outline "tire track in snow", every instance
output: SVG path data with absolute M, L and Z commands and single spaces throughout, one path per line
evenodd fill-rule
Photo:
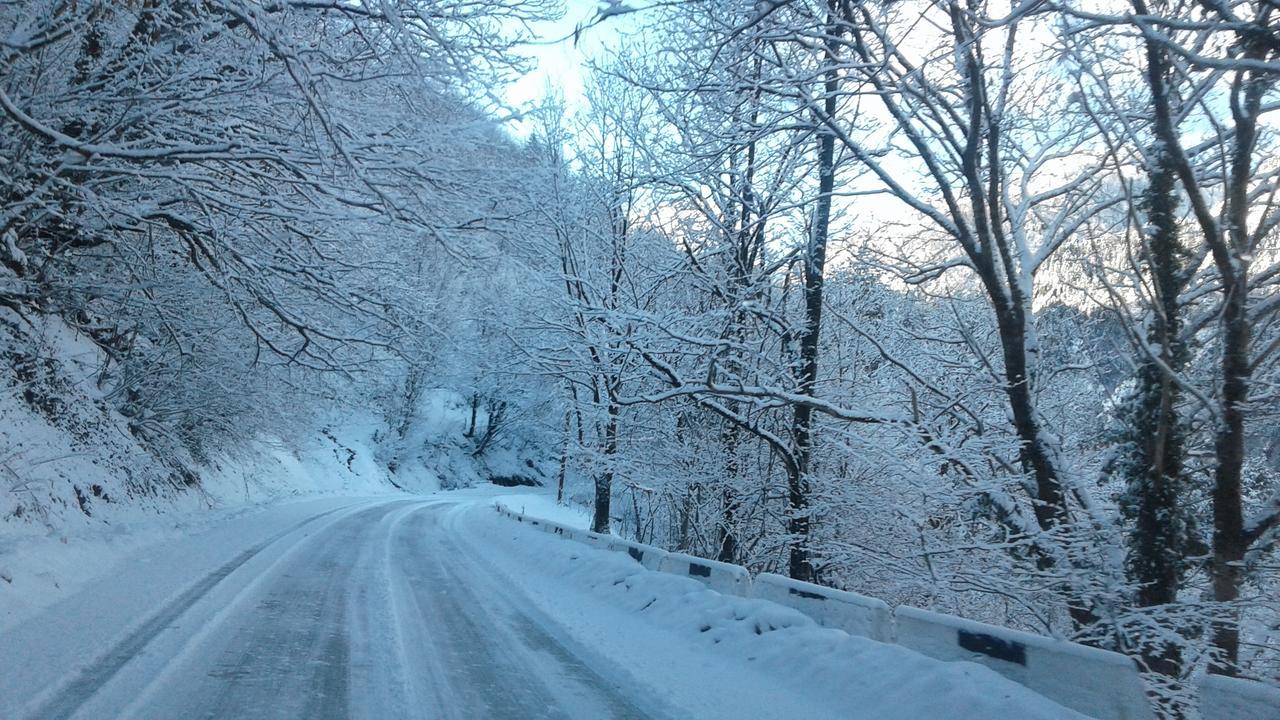
M 359 505 L 331 509 L 301 521 L 245 550 L 194 583 L 87 666 L 79 670 L 71 681 L 45 691 L 42 695 L 49 699 L 35 701 L 36 706 L 27 713 L 28 720 L 65 720 L 71 717 L 144 648 L 215 587 L 235 571 L 275 543 L 313 523 L 340 511 L 353 509 Z
M 469 697 L 469 708 L 462 717 L 474 717 L 478 708 L 484 708 L 484 717 L 508 720 L 606 718 L 617 720 L 643 720 L 651 716 L 581 657 L 538 624 L 513 596 L 513 589 L 499 585 L 483 568 L 467 560 L 452 537 L 454 516 L 462 505 L 414 515 L 414 523 L 404 523 L 412 531 L 402 540 L 406 551 L 396 556 L 431 560 L 406 572 L 421 610 L 448 624 L 423 622 L 424 628 L 439 627 L 435 640 L 444 656 L 451 656 L 457 664 L 450 679 L 468 681 L 456 694 Z M 468 671 L 460 678 L 459 667 Z
M 459 550 L 450 525 L 458 505 L 452 502 L 350 504 L 306 519 L 247 549 L 188 586 L 82 669 L 48 688 L 27 705 L 32 720 L 83 718 L 256 718 L 456 720 L 479 717 L 507 720 L 638 720 L 651 716 L 622 687 L 602 677 L 592 661 L 529 616 L 520 599 Z
M 393 717 L 407 720 L 423 717 L 427 707 L 448 708 L 453 706 L 448 696 L 423 692 L 423 684 L 436 688 L 445 672 L 443 667 L 423 661 L 422 654 L 410 649 L 428 646 L 415 624 L 405 622 L 406 617 L 417 617 L 404 608 L 403 596 L 405 592 L 394 555 L 394 542 L 401 524 L 425 506 L 415 505 L 393 513 L 384 518 L 357 563 L 365 571 L 352 575 L 353 612 L 350 622 L 350 641 L 353 646 L 364 648 L 371 655 L 351 666 L 352 692 L 366 701 L 350 706 L 351 720 L 381 720 Z M 432 720 L 448 720 L 437 716 Z

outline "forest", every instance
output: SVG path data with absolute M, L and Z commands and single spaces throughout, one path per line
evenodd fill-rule
M 122 421 L 163 471 L 133 473 L 117 502 L 195 493 L 209 459 L 264 436 L 316 433 L 349 407 L 380 417 L 383 462 L 405 474 L 432 394 L 461 398 L 471 454 L 518 453 L 530 477 L 593 509 L 594 530 L 885 599 L 1120 651 L 1137 660 L 1165 717 L 1186 717 L 1193 678 L 1208 671 L 1280 683 L 1280 5 L 1273 0 L 686 0 L 564 5 L 550 0 L 0 0 L 0 342 L 6 391 L 49 418 L 71 416 L 53 330 L 91 341 L 99 357 L 83 402 Z M 582 96 L 549 90 L 537 103 L 509 103 L 502 88 L 532 69 L 531 43 L 604 44 L 586 63 Z M 87 507 L 73 481 L 25 484 L 23 449 L 0 445 L 1 522 L 38 522 L 53 507 Z M 542 29 L 570 13 L 577 29 L 561 37 Z

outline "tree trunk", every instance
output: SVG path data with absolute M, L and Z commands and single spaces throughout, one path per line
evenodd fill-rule
M 1036 407 L 1033 387 L 1027 360 L 1028 319 L 1024 308 L 1017 301 L 1001 302 L 1002 293 L 997 292 L 990 295 L 997 304 L 996 316 L 1004 363 L 1005 391 L 1008 399 L 1015 432 L 1019 440 L 1019 462 L 1032 479 L 1032 509 L 1038 528 L 1047 533 L 1056 532 L 1070 523 L 1070 517 L 1059 463 L 1053 444 L 1046 436 Z M 1072 588 L 1068 586 L 1066 594 L 1068 614 L 1078 628 L 1096 623 L 1097 617 Z M 1064 560 L 1050 548 L 1038 547 L 1036 557 L 1037 568 L 1046 572 L 1058 567 Z
M 564 504 L 564 492 L 570 444 L 572 415 L 571 411 L 567 410 L 565 412 L 562 443 L 562 451 L 560 459 L 557 487 L 557 495 L 556 500 L 558 504 Z
M 480 399 L 478 393 L 472 393 L 470 400 L 470 416 L 468 428 L 463 435 L 471 439 L 474 435 L 476 430 L 478 409 Z
M 1223 281 L 1221 389 L 1221 418 L 1215 440 L 1216 468 L 1213 494 L 1214 538 L 1213 584 L 1215 601 L 1231 604 L 1238 600 L 1244 575 L 1242 564 L 1250 543 L 1245 527 L 1242 490 L 1242 473 L 1245 457 L 1245 411 L 1252 379 L 1251 345 L 1252 331 L 1249 315 L 1249 289 L 1250 261 L 1255 252 L 1249 228 L 1250 202 L 1249 193 L 1262 99 L 1275 84 L 1274 76 L 1258 71 L 1240 71 L 1232 88 L 1232 103 L 1236 125 L 1226 197 L 1226 244 L 1215 255 Z M 1239 672 L 1239 611 L 1233 607 L 1224 619 L 1214 624 L 1213 637 L 1219 656 L 1211 665 L 1214 672 L 1233 675 Z M 1241 37 L 1248 58 L 1256 60 L 1266 57 L 1271 51 L 1255 32 Z M 1270 12 L 1261 12 L 1258 17 L 1264 26 Z
M 716 559 L 722 562 L 733 563 L 737 559 L 738 541 L 736 532 L 738 501 L 736 494 L 736 481 L 739 475 L 738 454 L 738 433 L 737 428 L 725 422 L 721 434 L 723 450 L 726 454 L 726 459 L 721 494 L 721 515 L 718 525 Z
M 739 502 L 731 486 L 725 485 L 722 490 L 722 507 L 717 540 L 718 547 L 716 559 L 722 562 L 733 563 L 737 561 L 739 542 L 735 527 L 737 522 L 737 514 Z
M 1127 569 L 1137 588 L 1135 603 L 1140 608 L 1158 607 L 1175 602 L 1182 585 L 1194 530 L 1186 500 L 1184 425 L 1179 417 L 1180 388 L 1172 374 L 1183 371 L 1187 355 L 1181 338 L 1183 309 L 1180 298 L 1189 276 L 1184 267 L 1187 258 L 1178 238 L 1176 179 L 1167 154 L 1157 145 L 1149 171 L 1150 184 L 1142 200 L 1150 232 L 1144 233 L 1141 257 L 1151 281 L 1153 300 L 1146 338 L 1150 347 L 1159 351 L 1158 360 L 1143 350 L 1138 357 L 1137 389 L 1127 415 L 1123 446 L 1129 455 L 1118 459 L 1127 487 L 1120 504 L 1123 515 L 1133 523 L 1129 533 Z M 1180 643 L 1166 641 L 1180 628 L 1168 627 L 1140 647 L 1147 668 L 1171 678 L 1179 678 L 1183 669 Z
M 610 512 L 611 494 L 618 443 L 618 432 L 620 407 L 611 400 L 608 406 L 608 417 L 605 436 L 605 455 L 606 469 L 597 476 L 595 487 L 594 510 L 592 525 L 593 532 L 605 534 L 610 533 Z
M 995 313 L 1002 353 L 1005 390 L 1015 433 L 1019 440 L 1019 462 L 1032 483 L 1028 490 L 1037 527 L 1045 534 L 1056 533 L 1071 522 L 1062 469 L 1054 439 L 1044 430 L 1035 400 L 1033 353 L 1038 353 L 1032 307 L 1032 286 L 1015 240 L 1006 232 L 1007 219 L 1003 211 L 1005 172 L 1001 118 L 994 116 L 977 49 L 975 30 L 958 5 L 951 5 L 952 22 L 957 50 L 964 52 L 963 69 L 966 91 L 967 116 L 966 140 L 961 159 L 972 219 L 972 238 L 965 250 L 984 286 Z M 1068 611 L 1077 627 L 1092 624 L 1097 618 L 1071 585 L 1073 570 L 1069 567 L 1064 575 Z M 1066 560 L 1053 547 L 1035 546 L 1038 569 L 1048 572 Z
M 1221 417 L 1215 440 L 1216 467 L 1213 494 L 1213 588 L 1215 602 L 1234 603 L 1239 597 L 1242 578 L 1242 562 L 1248 547 L 1244 526 L 1241 478 L 1245 448 L 1245 405 L 1248 400 L 1251 332 L 1247 314 L 1245 273 L 1242 262 L 1239 275 L 1226 284 L 1221 323 L 1223 331 Z M 1223 610 L 1225 616 L 1213 624 L 1214 645 L 1220 654 L 1211 665 L 1214 672 L 1235 675 L 1238 671 L 1239 643 L 1238 610 Z
M 800 367 L 797 391 L 802 395 L 813 395 L 818 374 L 819 346 L 822 317 L 824 276 L 835 172 L 835 134 L 824 126 L 819 133 L 818 154 L 819 185 L 812 230 L 804 258 L 804 325 L 800 339 Z M 811 529 L 809 501 L 810 487 L 808 476 L 813 441 L 812 408 L 805 404 L 796 404 L 794 411 L 792 434 L 794 445 L 795 467 L 788 475 L 789 520 L 789 576 L 797 580 L 813 582 L 816 578 L 808 548 Z M 836 58 L 833 50 L 829 44 L 824 55 L 829 66 L 825 73 L 823 111 L 828 118 L 836 116 L 839 73 L 834 64 Z
M 1254 252 L 1249 227 L 1249 193 L 1262 99 L 1275 80 L 1262 71 L 1238 69 L 1231 87 L 1231 103 L 1234 122 L 1230 163 L 1224 182 L 1225 203 L 1222 216 L 1214 219 L 1200 180 L 1181 146 L 1175 117 L 1173 96 L 1165 82 L 1168 67 L 1167 48 L 1153 40 L 1146 41 L 1147 77 L 1154 104 L 1154 122 L 1158 138 L 1174 157 L 1177 174 L 1192 203 L 1195 217 L 1221 278 L 1223 300 L 1219 323 L 1222 345 L 1219 410 L 1214 446 L 1215 460 L 1213 500 L 1213 562 L 1211 568 L 1214 601 L 1224 604 L 1211 626 L 1215 653 L 1210 670 L 1223 674 L 1237 674 L 1239 651 L 1239 611 L 1234 605 L 1239 597 L 1243 574 L 1242 562 L 1249 546 L 1244 520 L 1241 476 L 1245 453 L 1245 411 L 1252 375 L 1250 356 L 1252 335 L 1248 310 L 1249 290 L 1249 261 Z M 1254 32 L 1240 32 L 1241 58 L 1257 61 L 1264 59 L 1270 51 Z M 1137 12 L 1148 11 L 1143 0 L 1132 0 Z

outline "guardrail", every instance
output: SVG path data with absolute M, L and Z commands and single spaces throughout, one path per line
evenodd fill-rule
M 1135 661 L 1123 654 L 907 606 L 892 609 L 880 600 L 767 573 L 752 577 L 746 567 L 699 558 L 523 515 L 496 503 L 499 513 L 540 530 L 630 556 L 647 569 L 692 578 L 723 594 L 764 599 L 795 609 L 821 625 L 882 642 L 895 643 L 942 661 L 974 661 L 1064 706 L 1102 720 L 1150 720 L 1155 717 Z M 1280 720 L 1280 689 L 1260 682 L 1208 674 L 1199 685 L 1202 720 Z
M 1078 644 L 910 607 L 900 606 L 894 610 L 895 643 L 940 660 L 978 662 L 1064 706 L 1103 720 L 1150 720 L 1154 715 L 1135 661 L 1125 655 Z
M 750 597 L 752 584 L 750 572 L 740 566 L 705 559 L 681 553 L 668 553 L 659 568 L 661 572 L 693 578 L 719 593 L 743 597 Z
M 1202 720 L 1275 720 L 1280 717 L 1280 688 L 1252 680 L 1209 674 L 1201 680 L 1199 695 Z
M 661 571 L 669 553 L 662 549 L 607 535 L 607 544 L 600 545 L 611 551 L 625 553 L 640 563 L 647 569 L 655 571 Z
M 889 606 L 883 601 L 849 592 L 824 587 L 769 573 L 761 573 L 753 579 L 753 596 L 795 609 L 808 616 L 820 625 L 886 643 L 893 642 L 893 619 Z

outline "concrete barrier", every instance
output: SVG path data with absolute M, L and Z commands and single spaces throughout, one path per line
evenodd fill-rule
M 545 523 L 544 529 L 548 532 L 562 537 L 569 540 L 573 540 L 577 539 L 577 535 L 580 531 L 572 527 L 556 523 Z
M 579 542 L 604 549 L 608 549 L 612 536 L 602 534 L 587 530 L 576 532 L 575 539 Z
M 514 519 L 537 529 L 586 544 L 628 554 L 647 569 L 677 574 L 694 578 L 720 592 L 745 597 L 750 595 L 751 579 L 750 573 L 742 567 L 681 554 L 673 554 L 658 548 L 612 536 L 577 529 L 542 519 L 513 514 Z
M 518 522 L 525 522 L 524 516 L 520 513 L 512 509 L 500 502 L 495 502 L 495 506 L 500 514 Z
M 725 594 L 747 597 L 751 595 L 751 577 L 748 571 L 740 566 L 705 559 L 681 553 L 669 553 L 658 568 L 662 572 L 689 577 L 700 581 L 712 589 Z
M 893 642 L 943 661 L 976 661 L 1064 706 L 1102 720 L 1154 720 L 1154 715 L 1135 662 L 1124 655 L 1047 637 L 904 606 L 890 612 L 887 605 L 877 599 L 809 584 L 772 574 L 762 574 L 753 580 L 746 568 L 683 554 L 523 515 L 499 504 L 497 510 L 513 520 L 578 542 L 627 554 L 646 568 L 696 579 L 718 592 L 743 597 L 753 596 L 796 609 L 822 625 L 883 642 Z M 1253 681 L 1210 675 L 1200 683 L 1203 720 L 1280 720 L 1280 688 Z
M 668 553 L 662 549 L 637 543 L 613 536 L 597 535 L 603 547 L 612 551 L 626 553 L 647 569 L 656 571 L 660 569 Z
M 1203 720 L 1280 720 L 1280 688 L 1252 680 L 1209 674 L 1200 681 L 1200 709 Z
M 752 592 L 754 597 L 774 602 L 802 612 L 820 625 L 886 643 L 893 640 L 892 614 L 888 605 L 883 601 L 849 592 L 827 588 L 770 573 L 762 573 L 752 580 Z
M 1124 655 L 1073 643 L 900 605 L 894 612 L 896 643 L 941 660 L 978 662 L 1064 706 L 1102 720 L 1151 720 L 1154 716 L 1135 662 Z
M 597 546 L 606 547 L 609 540 L 608 536 L 604 536 L 584 530 L 544 519 L 528 516 L 512 511 L 500 502 L 495 504 L 499 513 L 518 522 L 524 523 L 533 528 L 571 540 Z

